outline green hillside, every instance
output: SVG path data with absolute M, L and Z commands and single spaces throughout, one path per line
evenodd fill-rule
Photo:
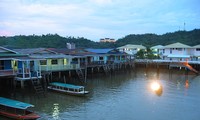
M 150 34 L 131 34 L 119 39 L 118 39 L 116 43 L 103 43 L 95 42 L 91 40 L 81 37 L 76 38 L 74 37 L 62 37 L 56 34 L 50 34 L 38 36 L 39 35 L 32 35 L 26 36 L 22 35 L 10 37 L 1 36 L 0 39 L 0 46 L 16 48 L 36 48 L 40 47 L 53 48 L 61 48 L 66 47 L 67 42 L 71 43 L 75 43 L 77 48 L 113 48 L 128 44 L 141 44 L 145 46 L 150 47 L 156 45 L 165 45 L 177 42 L 180 42 L 189 45 L 193 46 L 194 45 L 200 44 L 200 29 L 195 29 L 191 31 L 178 31 L 171 33 L 167 33 L 162 35 Z

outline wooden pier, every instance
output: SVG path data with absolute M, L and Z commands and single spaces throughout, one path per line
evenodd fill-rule
M 160 66 L 164 66 L 170 69 L 175 68 L 184 68 L 189 70 L 195 73 L 196 74 L 200 74 L 199 70 L 200 71 L 199 67 L 200 69 L 200 61 L 182 61 L 172 60 L 174 61 L 170 60 L 136 60 L 136 64 L 143 65 L 146 67 L 150 66 L 148 65 L 153 65 L 157 67 L 158 69 Z

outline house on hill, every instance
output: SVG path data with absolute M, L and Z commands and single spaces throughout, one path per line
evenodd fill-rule
M 191 52 L 192 60 L 196 61 L 200 61 L 200 45 L 195 45 L 197 46 L 193 46 L 191 50 Z
M 142 50 L 146 50 L 146 47 L 142 45 L 136 45 L 128 44 L 117 48 L 119 51 L 127 53 L 129 55 L 130 55 L 134 56 L 138 51 Z
M 176 43 L 171 44 L 164 46 L 164 48 L 162 50 L 161 54 L 161 58 L 164 60 L 180 60 L 178 61 L 187 60 L 191 60 L 191 51 L 192 47 L 178 42 Z
M 162 54 L 164 46 L 162 45 L 157 45 L 155 46 L 154 46 L 150 48 L 155 56 L 160 56 L 158 55 Z

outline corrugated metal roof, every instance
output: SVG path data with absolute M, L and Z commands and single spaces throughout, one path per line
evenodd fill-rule
M 0 54 L 0 57 L 15 57 L 26 56 L 28 55 L 22 54 Z
M 50 49 L 44 48 L 31 48 L 27 49 L 15 49 L 13 50 L 19 52 L 17 53 L 30 54 L 28 55 L 36 53 L 41 53 L 45 51 L 48 51 L 46 52 L 57 54 L 55 51 L 51 51 Z
M 46 55 L 31 55 L 32 58 L 39 58 L 40 59 L 45 58 L 43 59 L 52 58 L 56 58 L 54 59 L 59 58 L 71 58 L 73 57 L 69 55 L 59 54 L 51 54 L 53 55 L 48 54 Z
M 139 48 L 140 49 L 146 49 L 146 47 L 142 45 L 138 45 L 128 44 L 127 45 L 116 48 L 118 49 L 122 49 L 126 48 L 131 49 L 135 49 Z
M 90 52 L 84 49 L 73 49 L 61 48 L 57 49 L 53 48 L 53 50 L 51 47 L 52 50 L 57 52 L 60 53 L 68 55 L 79 56 L 91 56 L 96 55 L 96 53 Z
M 165 47 L 162 45 L 157 45 L 150 48 L 153 49 L 161 49 Z
M 44 48 L 33 48 L 29 49 L 14 49 L 20 53 L 26 54 L 30 56 L 32 58 L 44 59 L 49 58 L 56 58 L 54 59 L 59 58 L 69 58 L 73 57 L 69 55 L 60 54 L 62 53 L 57 53 L 57 52 L 50 49 Z
M 175 43 L 164 46 L 164 48 L 192 48 L 192 47 L 178 42 L 176 43 Z
M 193 48 L 200 48 L 200 44 L 198 45 L 191 47 Z
M 44 48 L 32 48 L 28 49 L 14 49 L 12 50 L 16 51 L 20 53 L 27 54 L 31 54 L 37 52 L 35 51 L 40 51 L 46 49 Z
M 2 49 L 6 51 L 11 52 L 17 54 L 19 54 L 17 52 L 7 48 L 0 46 L 0 49 Z

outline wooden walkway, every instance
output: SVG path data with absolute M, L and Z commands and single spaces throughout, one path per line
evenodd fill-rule
M 197 74 L 200 74 L 200 72 L 193 68 L 194 67 L 190 66 L 195 64 L 196 65 L 200 65 L 200 61 L 185 61 L 171 60 L 136 60 L 136 63 L 146 64 L 150 64 L 165 65 L 169 65 L 169 68 L 174 67 L 184 67 L 193 72 Z

